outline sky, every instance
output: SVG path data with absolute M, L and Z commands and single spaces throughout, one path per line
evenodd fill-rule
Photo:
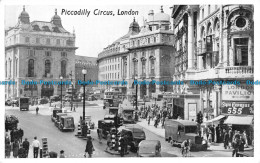
M 147 19 L 149 10 L 154 10 L 154 14 L 160 12 L 161 5 L 122 5 L 118 6 L 112 5 L 108 6 L 102 5 L 95 6 L 93 5 L 71 6 L 29 5 L 25 5 L 25 9 L 28 13 L 30 17 L 31 22 L 35 20 L 42 21 L 51 21 L 52 16 L 55 14 L 55 9 L 57 9 L 57 13 L 61 18 L 63 27 L 69 32 L 73 32 L 73 28 L 75 29 L 76 39 L 76 47 L 79 47 L 76 51 L 76 55 L 79 55 L 93 57 L 97 57 L 100 52 L 106 47 L 114 41 L 127 33 L 129 28 L 130 23 L 132 22 L 134 17 L 139 24 L 139 26 L 143 26 L 143 20 Z M 18 18 L 23 9 L 23 5 L 5 5 L 5 28 L 12 27 L 16 25 L 18 21 Z M 89 16 L 83 15 L 60 15 L 63 9 L 71 11 L 77 11 L 85 9 L 91 11 Z M 116 16 L 100 15 L 94 15 L 93 12 L 96 9 L 103 11 L 112 11 Z M 117 15 L 118 9 L 122 11 L 128 11 L 132 9 L 134 11 L 138 11 L 138 15 Z M 171 16 L 171 11 L 170 6 L 163 5 L 163 11 Z

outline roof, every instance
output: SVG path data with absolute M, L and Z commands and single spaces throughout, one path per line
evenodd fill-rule
M 251 125 L 253 122 L 253 116 L 228 116 L 228 117 L 224 123 L 224 124 L 228 124 L 243 125 Z
M 66 33 L 70 33 L 67 31 L 62 27 L 56 25 L 50 22 L 42 21 L 33 21 L 32 23 L 31 21 L 32 30 L 35 31 L 46 31 L 46 29 L 49 29 L 49 32 Z M 40 28 L 36 28 L 36 24 L 38 27 Z
M 63 115 L 65 116 L 61 116 L 61 118 L 75 118 L 73 116 Z
M 161 142 L 158 140 L 144 140 L 140 142 L 139 147 L 141 146 L 146 147 L 155 147 L 153 146 L 157 144 Z
M 169 119 L 169 121 L 172 121 L 177 122 L 185 126 L 193 126 L 197 125 L 197 123 L 193 121 L 185 120 L 177 120 Z
M 80 63 L 92 65 L 96 65 L 97 63 L 97 58 L 95 57 L 91 57 L 85 56 L 75 55 L 75 63 Z

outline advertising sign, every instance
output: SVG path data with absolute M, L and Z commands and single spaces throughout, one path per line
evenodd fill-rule
M 189 112 L 188 110 L 189 116 L 189 120 L 193 120 L 191 119 L 195 120 L 196 119 L 197 107 L 196 103 L 189 103 L 188 106 Z
M 224 101 L 223 103 L 222 101 L 222 106 L 221 110 L 222 114 L 237 115 L 253 115 L 254 113 L 254 106 L 253 102 L 240 102 Z
M 233 101 L 253 101 L 254 99 L 254 86 L 250 85 L 242 84 L 238 85 L 222 85 L 222 100 Z

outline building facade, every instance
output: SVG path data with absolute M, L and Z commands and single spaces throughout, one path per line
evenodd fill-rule
M 165 86 L 158 84 L 152 83 L 152 81 L 160 82 L 167 81 L 171 82 L 173 74 L 173 44 L 174 40 L 173 33 L 171 29 L 170 16 L 163 11 L 162 7 L 160 12 L 155 14 L 152 9 L 148 14 L 148 19 L 143 22 L 142 28 L 134 19 L 129 28 L 129 32 L 125 35 L 106 48 L 99 55 L 98 61 L 99 65 L 99 80 L 110 80 L 125 81 L 129 84 L 120 86 L 122 92 L 129 94 L 134 94 L 135 91 L 134 80 L 145 83 L 146 84 L 138 84 L 138 98 L 141 99 L 145 97 L 152 97 L 152 93 L 159 93 L 165 91 L 171 91 L 173 86 Z
M 173 80 L 184 80 L 185 84 L 181 86 L 176 86 L 173 90 L 175 94 L 180 94 L 180 98 L 175 100 L 175 107 L 181 109 L 180 113 L 184 119 L 195 120 L 197 112 L 201 111 L 206 119 L 212 119 L 220 115 L 231 115 L 248 116 L 253 115 L 254 90 L 254 86 L 246 84 L 246 80 L 254 80 L 254 46 L 253 5 L 177 5 L 173 7 L 172 14 L 175 36 L 176 34 L 175 45 L 176 52 L 175 55 L 175 67 Z
M 85 68 L 87 71 L 87 73 L 85 77 L 85 81 L 90 81 L 95 82 L 92 84 L 86 85 L 87 90 L 89 88 L 99 87 L 97 86 L 99 85 L 95 84 L 95 83 L 98 79 L 98 71 L 97 58 L 93 57 L 80 56 L 76 55 L 75 58 L 75 80 L 76 78 L 75 87 L 77 92 L 83 92 L 83 86 L 80 81 L 84 81 L 84 77 L 82 73 L 83 68 Z
M 54 82 L 66 81 L 75 80 L 75 76 L 71 76 L 71 72 L 75 72 L 75 50 L 77 49 L 75 46 L 75 34 L 66 31 L 62 25 L 61 18 L 57 14 L 57 10 L 55 11 L 55 15 L 52 17 L 50 22 L 44 21 L 30 21 L 29 13 L 27 13 L 24 8 L 20 15 L 16 26 L 10 29 L 5 32 L 5 76 L 7 81 L 12 80 L 17 83 L 14 85 L 7 85 L 5 91 L 6 93 L 5 98 L 14 97 L 42 97 L 44 96 L 49 97 L 53 95 L 60 94 L 62 89 L 63 94 L 65 94 L 69 85 L 62 85 L 62 88 L 60 84 L 34 84 L 28 85 L 23 83 L 23 81 L 34 81 L 39 83 L 41 81 L 56 81 Z

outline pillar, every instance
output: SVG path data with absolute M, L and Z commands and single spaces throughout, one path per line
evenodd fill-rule
M 193 60 L 194 44 L 193 40 L 194 38 L 194 26 L 193 21 L 194 23 L 193 17 L 194 19 L 193 15 L 193 11 L 191 10 L 190 9 L 188 16 L 188 69 L 192 69 L 193 67 Z
M 253 58 L 252 45 L 252 38 L 250 35 L 248 42 L 248 66 L 252 66 L 253 64 Z
M 220 26 L 219 30 L 220 28 L 219 37 L 219 62 L 218 67 L 224 66 L 223 65 L 223 26 L 224 28 L 223 23 L 223 13 L 222 15 L 223 11 L 223 7 L 224 6 L 220 5 L 220 17 L 219 22 Z

